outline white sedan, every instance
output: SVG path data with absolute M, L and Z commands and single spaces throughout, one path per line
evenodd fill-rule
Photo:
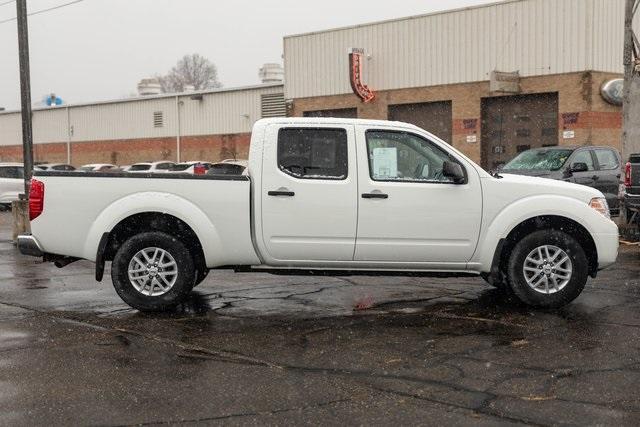
M 174 162 L 162 161 L 158 162 L 146 162 L 136 163 L 127 168 L 127 172 L 134 173 L 162 173 L 169 172 L 175 164 Z
M 11 204 L 11 202 L 19 200 L 19 194 L 24 193 L 24 171 L 22 163 L 0 163 L 0 209 L 7 209 Z
M 117 169 L 119 168 L 115 165 L 111 164 L 87 164 L 77 169 L 78 171 L 83 172 L 109 172 Z

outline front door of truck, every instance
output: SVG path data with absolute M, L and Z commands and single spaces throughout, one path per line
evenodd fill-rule
M 355 261 L 440 265 L 459 263 L 460 269 L 471 259 L 476 247 L 481 226 L 482 204 L 482 194 L 479 176 L 475 169 L 465 161 L 450 154 L 440 145 L 417 133 L 358 127 L 357 140 L 359 175 L 359 211 Z M 442 173 L 444 161 L 453 161 L 461 165 L 466 175 L 466 183 L 456 184 Z
M 340 261 L 352 261 L 354 252 L 357 215 L 357 172 L 355 156 L 354 126 L 309 124 L 290 126 L 273 124 L 266 129 L 263 157 L 261 196 L 262 240 L 271 262 Z

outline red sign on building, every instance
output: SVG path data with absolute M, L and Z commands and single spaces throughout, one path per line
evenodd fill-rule
M 350 80 L 353 92 L 365 103 L 373 101 L 375 97 L 374 92 L 366 85 L 362 82 L 362 63 L 364 52 L 362 49 L 352 49 L 349 54 Z

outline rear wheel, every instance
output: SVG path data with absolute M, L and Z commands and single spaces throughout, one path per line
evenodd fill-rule
M 580 244 L 571 236 L 561 231 L 549 229 L 535 232 L 525 237 L 516 244 L 509 259 L 508 268 L 509 284 L 515 295 L 526 304 L 533 306 L 547 308 L 556 308 L 566 305 L 578 297 L 584 288 L 588 277 L 588 263 L 586 255 Z
M 187 247 L 173 236 L 160 232 L 145 232 L 132 237 L 124 243 L 115 255 L 112 265 L 111 274 L 114 287 L 119 296 L 130 306 L 139 310 L 154 312 L 168 310 L 183 302 L 195 284 L 195 271 L 193 258 Z

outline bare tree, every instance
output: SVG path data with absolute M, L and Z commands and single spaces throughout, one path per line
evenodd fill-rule
M 217 67 L 209 60 L 198 54 L 186 55 L 180 59 L 176 65 L 164 76 L 156 76 L 164 93 L 184 92 L 186 86 L 192 86 L 196 90 L 200 90 L 218 88 L 223 86 L 218 79 Z

